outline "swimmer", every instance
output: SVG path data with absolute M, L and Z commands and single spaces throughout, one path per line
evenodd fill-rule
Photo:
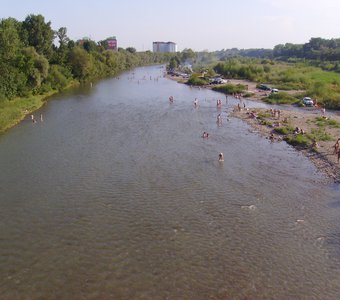
M 225 161 L 224 160 L 224 156 L 222 152 L 220 154 L 219 152 L 218 160 L 221 162 Z
M 169 100 L 172 104 L 174 100 L 173 96 L 172 95 L 171 97 L 170 95 Z
M 208 138 L 209 137 L 209 133 L 208 133 L 204 131 L 202 137 L 203 138 Z

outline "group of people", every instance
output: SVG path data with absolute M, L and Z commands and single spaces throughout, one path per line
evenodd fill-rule
M 295 131 L 293 132 L 295 135 L 300 134 L 305 134 L 305 131 L 301 128 L 297 127 L 293 130 Z
M 277 109 L 279 110 L 273 109 L 271 107 L 270 111 L 271 115 L 273 118 L 277 118 L 280 119 L 281 115 L 281 110 Z
M 36 120 L 34 115 L 32 113 L 31 115 L 31 119 L 32 123 L 37 123 L 37 120 Z M 43 122 L 43 116 L 44 115 L 40 114 L 40 121 Z
M 202 135 L 202 138 L 208 138 L 209 137 L 209 133 L 208 133 L 204 131 Z
M 222 152 L 220 152 L 218 156 L 218 160 L 219 162 L 223 162 L 224 160 L 224 156 Z M 220 124 L 222 123 L 222 117 L 220 112 L 217 116 L 217 123 Z M 204 131 L 202 135 L 202 138 L 207 139 L 209 138 L 209 133 L 205 131 Z M 222 107 L 222 102 L 219 98 L 217 101 L 217 107 L 220 108 Z M 193 102 L 195 108 L 199 107 L 198 106 L 198 100 L 196 97 Z M 174 98 L 173 96 L 169 96 L 169 102 L 172 103 L 174 102 Z

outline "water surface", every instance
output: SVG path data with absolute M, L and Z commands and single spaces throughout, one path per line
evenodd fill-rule
M 209 90 L 190 88 L 162 77 L 163 69 L 157 66 L 137 69 L 117 77 L 52 98 L 37 114 L 42 113 L 45 121 L 33 124 L 27 119 L 0 138 L 0 299 L 325 299 L 340 299 L 340 187 L 330 185 L 306 158 L 284 143 L 272 143 L 255 133 L 244 122 L 227 116 L 238 100 L 229 97 L 227 105 L 224 96 Z M 218 152 L 224 152 L 225 163 L 217 162 Z M 223 123 L 219 126 L 216 122 L 217 113 L 222 113 Z M 218 110 L 215 101 L 220 98 L 224 107 Z M 204 130 L 210 133 L 209 139 L 200 138 Z M 194 109 L 193 102 L 196 97 L 200 106 Z M 171 94 L 176 101 L 172 104 L 167 100 Z

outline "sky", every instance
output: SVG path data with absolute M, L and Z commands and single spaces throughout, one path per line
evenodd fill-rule
M 30 14 L 43 15 L 46 23 L 50 21 L 53 30 L 57 30 L 61 27 L 66 27 L 68 37 L 74 41 L 87 36 L 96 42 L 112 36 L 116 36 L 119 48 L 133 47 L 140 51 L 152 50 L 152 41 L 175 42 L 179 51 L 189 48 L 195 51 L 213 51 L 234 48 L 244 49 L 257 48 L 272 48 L 276 45 L 288 43 L 301 44 L 306 43 L 313 37 L 319 37 L 327 39 L 340 38 L 340 0 L 200 0 L 174 0 L 170 1 L 158 0 L 65 0 L 0 0 L 0 18 L 5 19 L 9 17 L 22 21 Z

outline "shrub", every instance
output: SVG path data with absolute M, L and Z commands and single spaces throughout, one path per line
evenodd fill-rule
M 293 146 L 302 147 L 308 147 L 311 143 L 307 136 L 302 134 L 298 134 L 296 135 L 290 136 L 286 136 L 284 139 L 287 143 Z
M 279 134 L 283 135 L 287 135 L 294 132 L 294 128 L 293 128 L 289 126 L 284 126 L 286 127 L 280 127 L 274 128 L 274 131 Z
M 224 85 L 218 86 L 213 88 L 214 91 L 217 91 L 222 92 L 226 94 L 232 94 L 237 93 L 235 94 L 242 93 L 245 89 L 246 91 L 246 86 L 241 84 L 234 85 L 232 84 L 226 84 Z
M 205 85 L 209 83 L 208 79 L 202 78 L 203 77 L 198 77 L 198 75 L 196 74 L 195 74 L 191 75 L 191 76 L 187 82 L 187 84 L 191 85 L 200 86 Z
M 271 93 L 266 99 L 265 97 L 265 102 L 273 104 L 294 104 L 299 102 L 300 100 L 292 96 L 285 92 L 280 92 L 278 93 Z
M 246 98 L 253 97 L 255 94 L 256 93 L 248 92 L 242 95 L 244 96 L 242 97 Z

